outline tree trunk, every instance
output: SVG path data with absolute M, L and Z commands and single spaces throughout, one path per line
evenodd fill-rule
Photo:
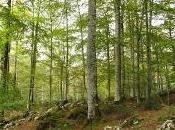
M 87 52 L 87 75 L 88 97 L 88 119 L 91 120 L 95 118 L 99 114 L 98 103 L 97 83 L 97 72 L 96 55 L 96 49 L 95 45 L 96 41 L 96 0 L 89 0 L 88 3 L 88 16 L 89 20 L 88 27 L 88 35 Z
M 81 48 L 82 58 L 82 62 L 83 68 L 82 66 L 82 71 L 83 75 L 82 73 L 83 83 L 83 99 L 85 95 L 85 92 L 87 92 L 86 85 L 86 73 L 85 58 L 84 50 L 83 37 L 83 30 L 82 23 L 83 25 L 82 21 L 82 17 L 80 12 L 80 8 L 79 5 L 78 0 L 77 1 L 78 10 L 80 22 L 80 26 L 81 40 Z
M 149 0 L 145 0 L 144 2 L 145 6 L 146 20 L 146 42 L 147 58 L 147 87 L 146 94 L 146 98 L 149 102 L 151 96 L 152 82 L 152 77 L 151 62 L 151 44 L 150 35 L 150 31 L 149 26 L 150 24 L 148 16 L 148 8 Z
M 140 86 L 140 42 L 141 38 L 142 24 L 142 18 L 140 21 L 140 28 L 139 25 L 139 17 L 137 13 L 136 16 L 136 22 L 137 28 L 136 26 L 137 33 L 136 37 L 137 49 L 137 102 L 139 105 L 140 101 L 141 94 L 140 91 L 141 93 Z
M 107 52 L 107 84 L 108 96 L 108 100 L 110 100 L 111 96 L 111 72 L 110 68 L 111 70 L 110 59 L 110 46 L 108 45 L 110 45 L 109 41 L 110 43 L 109 38 L 109 34 L 110 36 L 109 32 L 110 34 L 109 29 L 109 25 L 107 25 L 106 30 L 106 38 Z
M 49 95 L 50 93 L 49 98 L 50 105 L 51 107 L 52 99 L 52 89 L 53 75 L 52 77 L 53 69 L 53 40 L 52 31 L 53 33 L 52 24 L 53 24 L 52 21 L 52 10 L 50 13 L 50 31 L 51 35 L 50 40 L 50 74 L 49 81 L 50 91 Z M 52 1 L 49 1 L 49 5 L 50 3 Z
M 116 64 L 115 62 L 116 72 L 116 90 L 115 101 L 117 101 L 117 102 L 121 100 L 122 94 L 122 65 L 121 46 L 122 46 L 121 43 L 121 0 L 114 0 L 115 14 L 115 37 L 116 41 L 115 46 L 115 57 L 116 61 L 115 59 Z
M 10 23 L 11 18 L 10 20 L 11 16 L 10 18 L 11 12 L 11 0 L 8 0 L 7 2 L 8 8 L 7 12 L 8 11 L 7 15 L 8 13 L 7 21 L 7 25 L 6 27 L 7 31 L 6 36 L 6 40 L 7 40 L 4 46 L 3 58 L 2 59 L 3 63 L 2 68 L 3 66 L 2 73 L 2 84 L 3 88 L 7 91 L 6 92 L 8 91 L 9 75 L 9 61 L 10 45 L 10 35 L 11 21 Z
M 131 40 L 130 41 L 130 54 L 131 64 L 131 68 L 132 70 L 130 75 L 132 76 L 130 76 L 131 78 L 130 94 L 130 97 L 133 98 L 136 96 L 135 81 L 135 57 L 134 48 L 135 42 L 134 37 L 135 39 L 134 35 L 135 37 L 134 30 L 133 21 L 132 16 L 130 11 L 129 16 L 129 27 Z
M 34 94 L 35 80 L 36 64 L 37 47 L 38 35 L 38 27 L 39 25 L 37 21 L 36 25 L 34 21 L 33 23 L 32 32 L 32 39 L 31 50 L 32 48 L 31 52 L 32 50 L 31 55 L 31 68 L 30 81 L 30 85 L 29 89 L 30 87 L 29 94 L 29 107 L 28 105 L 29 108 L 27 109 L 31 110 L 31 108 L 34 104 Z M 34 2 L 32 2 L 33 10 L 33 17 L 35 16 L 34 9 Z
M 65 4 L 66 8 L 65 6 L 66 20 L 66 86 L 65 90 L 66 88 L 65 93 L 65 100 L 68 100 L 68 94 L 69 80 L 69 36 L 68 38 L 69 33 L 69 29 L 68 25 L 69 27 L 68 18 L 68 11 L 67 4 L 67 0 L 65 0 Z
M 64 70 L 65 66 L 64 68 L 65 64 L 65 57 L 66 59 L 64 52 L 65 54 L 65 48 L 64 43 L 62 49 L 63 55 L 62 61 L 61 64 L 60 68 L 61 66 L 60 75 L 60 100 L 63 101 L 64 99 Z
M 120 21 L 121 27 L 121 62 L 122 60 L 121 64 L 122 68 L 121 74 L 122 72 L 121 76 L 122 74 L 122 89 L 121 87 L 122 91 L 121 89 L 121 95 L 122 99 L 125 98 L 125 52 L 124 37 L 124 4 L 125 3 L 121 2 L 121 18 L 120 16 L 121 22 Z
M 64 97 L 62 96 L 64 95 L 63 92 L 63 77 L 64 65 L 65 64 L 61 63 L 61 67 L 60 76 L 60 100 L 62 101 Z
M 18 41 L 16 42 L 15 53 L 15 57 L 14 70 L 14 79 L 13 80 L 14 84 L 14 88 L 16 88 L 17 84 L 17 68 L 18 58 L 17 53 L 18 55 Z

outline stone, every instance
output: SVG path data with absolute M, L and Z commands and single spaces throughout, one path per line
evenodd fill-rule
M 173 121 L 174 120 L 167 120 L 156 130 L 170 130 L 175 129 L 175 125 Z
M 13 122 L 11 122 L 7 124 L 4 126 L 4 130 L 5 129 L 9 128 L 15 125 Z

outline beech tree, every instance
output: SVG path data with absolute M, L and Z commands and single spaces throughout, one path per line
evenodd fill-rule
M 116 67 L 116 92 L 115 101 L 120 101 L 122 97 L 122 88 L 123 90 L 122 81 L 122 42 L 121 44 L 122 40 L 121 19 L 121 1 L 119 0 L 114 0 L 115 17 L 115 43 L 116 41 L 115 46 L 115 59 L 116 59 L 115 63 Z
M 97 115 L 98 117 L 98 100 L 97 83 L 97 73 L 96 56 L 96 49 L 95 45 L 96 41 L 96 0 L 89 0 L 88 3 L 88 23 L 89 21 L 88 28 L 88 35 L 87 52 L 87 75 L 88 97 L 87 101 L 88 103 L 88 119 L 94 119 Z

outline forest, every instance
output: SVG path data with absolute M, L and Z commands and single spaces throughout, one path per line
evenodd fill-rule
M 175 0 L 0 0 L 0 130 L 105 130 L 175 130 L 175 25 Z

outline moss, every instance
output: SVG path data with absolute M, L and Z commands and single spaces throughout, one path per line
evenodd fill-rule
M 60 129 L 68 130 L 72 129 L 72 125 L 70 124 L 66 121 L 65 120 L 54 115 L 50 116 L 46 118 L 39 122 L 38 126 L 37 126 L 36 130 L 47 130 L 48 128 L 52 130 L 57 129 L 57 130 Z
M 65 114 L 65 112 L 63 110 L 55 109 L 53 111 L 49 113 L 39 120 L 39 122 L 36 130 L 47 130 L 48 128 L 52 130 L 60 130 L 58 129 L 69 130 L 73 128 L 71 128 L 72 126 L 71 124 L 64 120 Z
M 67 117 L 68 119 L 72 119 L 76 120 L 79 119 L 77 120 L 82 119 L 83 119 L 87 117 L 87 108 L 84 106 L 80 107 L 76 107 L 70 110 L 70 112 L 69 112 Z
M 105 116 L 111 114 L 115 114 L 118 119 L 124 119 L 130 116 L 131 115 L 131 111 L 127 106 L 123 105 L 119 105 L 112 103 L 114 104 L 104 104 L 100 107 L 101 109 L 102 115 Z
M 39 118 L 39 120 L 42 120 L 49 117 L 54 115 L 55 117 L 59 118 L 63 118 L 65 115 L 64 111 L 59 109 L 60 108 L 55 107 L 57 108 L 54 108 L 49 112 L 46 113 Z

